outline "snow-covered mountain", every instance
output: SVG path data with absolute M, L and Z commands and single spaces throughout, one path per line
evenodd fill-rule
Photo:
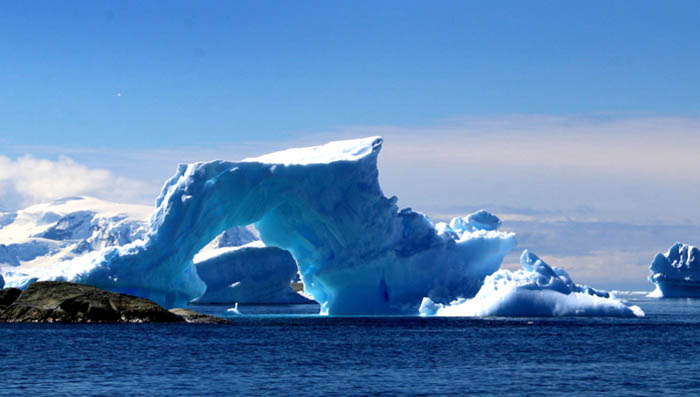
M 4 274 L 7 286 L 23 286 L 32 279 L 31 273 L 53 266 L 57 263 L 108 247 L 125 245 L 144 237 L 148 229 L 148 219 L 154 209 L 149 206 L 114 203 L 90 197 L 79 196 L 66 198 L 47 203 L 35 205 L 18 211 L 0 213 L 0 273 Z

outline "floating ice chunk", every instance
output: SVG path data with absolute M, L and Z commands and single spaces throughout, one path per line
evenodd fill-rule
M 477 229 L 486 230 L 495 230 L 499 228 L 501 224 L 501 220 L 493 214 L 485 210 L 482 209 L 478 211 L 469 215 L 467 219 L 468 224 Z
M 644 316 L 643 310 L 636 306 L 627 306 L 619 300 L 612 297 L 606 292 L 573 283 L 566 271 L 550 266 L 526 249 L 520 259 L 524 270 L 515 271 L 501 270 L 486 278 L 483 287 L 473 299 L 460 298 L 447 305 L 433 303 L 429 298 L 424 299 L 419 310 L 422 315 L 457 316 L 516 316 L 520 317 L 539 316 L 616 316 L 624 317 Z
M 227 312 L 230 313 L 234 314 L 239 315 L 241 314 L 239 310 L 238 309 L 238 302 L 235 302 L 235 304 L 233 308 L 231 308 L 227 309 Z
M 664 254 L 658 253 L 653 260 L 650 266 L 650 273 L 649 280 L 656 285 L 656 289 L 648 296 L 653 297 L 700 297 L 700 251 L 696 247 L 677 242 Z

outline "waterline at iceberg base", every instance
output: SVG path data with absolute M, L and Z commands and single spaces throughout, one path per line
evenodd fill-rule
M 42 279 L 64 279 L 149 298 L 167 307 L 182 305 L 205 294 L 206 285 L 199 277 L 193 263 L 193 256 L 219 234 L 230 227 L 254 224 L 264 244 L 288 250 L 296 261 L 306 292 L 321 304 L 323 314 L 416 314 L 423 297 L 446 303 L 461 297 L 472 297 L 477 293 L 485 277 L 498 269 L 503 258 L 516 244 L 514 234 L 496 231 L 492 220 L 483 214 L 470 221 L 460 218 L 438 229 L 423 215 L 409 209 L 398 210 L 396 197 L 384 197 L 378 181 L 377 158 L 382 145 L 381 137 L 335 142 L 316 147 L 292 149 L 238 162 L 216 161 L 180 165 L 175 175 L 166 182 L 159 196 L 144 240 L 121 247 L 113 247 L 57 265 Z

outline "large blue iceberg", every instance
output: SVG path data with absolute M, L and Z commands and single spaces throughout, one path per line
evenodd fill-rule
M 487 277 L 479 293 L 472 299 L 461 298 L 447 305 L 433 302 L 430 298 L 425 298 L 421 304 L 420 311 L 422 315 L 456 316 L 482 316 L 535 317 L 570 316 L 586 316 L 643 317 L 644 313 L 638 306 L 628 306 L 608 293 L 574 283 L 568 273 L 562 269 L 549 265 L 526 249 L 521 256 L 521 265 L 524 269 L 516 271 L 501 270 Z
M 499 219 L 485 212 L 435 227 L 425 215 L 408 209 L 398 210 L 396 197 L 384 197 L 378 181 L 377 158 L 382 145 L 381 137 L 335 142 L 316 147 L 292 149 L 238 162 L 216 161 L 180 165 L 175 174 L 165 184 L 158 198 L 145 239 L 122 247 L 114 247 L 63 263 L 45 277 L 77 281 L 116 291 L 147 297 L 169 307 L 182 305 L 205 294 L 207 286 L 198 275 L 192 259 L 209 242 L 228 228 L 254 224 L 266 245 L 288 250 L 296 262 L 306 292 L 321 304 L 323 314 L 371 314 L 416 313 L 424 296 L 438 303 L 447 303 L 460 297 L 472 297 L 477 293 L 485 277 L 498 269 L 503 258 L 516 244 L 514 234 L 496 231 Z
M 658 253 L 653 260 L 650 266 L 650 273 L 649 280 L 656 285 L 656 290 L 649 295 L 655 297 L 700 297 L 700 250 L 696 247 L 677 242 L 668 250 L 666 254 Z

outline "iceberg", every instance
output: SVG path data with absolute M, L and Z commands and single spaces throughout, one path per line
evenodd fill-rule
M 555 316 L 589 316 L 644 317 L 644 312 L 637 306 L 628 306 L 608 293 L 574 283 L 569 275 L 562 269 L 548 265 L 534 254 L 525 249 L 520 258 L 522 269 L 514 272 L 506 270 L 500 270 L 485 278 L 484 284 L 476 296 L 471 299 L 460 298 L 447 305 L 434 302 L 428 297 L 424 298 L 419 309 L 421 315 L 456 316 L 550 317 Z
M 294 291 L 290 285 L 297 275 L 297 265 L 289 252 L 276 247 L 266 247 L 261 241 L 257 240 L 240 246 L 232 247 L 224 247 L 205 251 L 195 255 L 194 260 L 198 275 L 207 286 L 206 291 L 203 295 L 194 300 L 198 303 L 290 304 L 309 303 L 313 302 Z
M 655 297 L 700 297 L 700 250 L 693 246 L 677 242 L 668 250 L 666 254 L 658 253 L 653 260 L 650 266 L 650 273 L 649 280 L 656 285 L 656 290 L 649 295 Z
M 473 297 L 479 290 L 485 277 L 497 271 L 503 258 L 516 244 L 514 234 L 495 230 L 500 221 L 484 213 L 465 218 L 458 218 L 437 228 L 425 215 L 407 208 L 399 210 L 396 197 L 385 198 L 379 185 L 377 159 L 383 143 L 379 136 L 361 139 L 335 142 L 315 147 L 291 149 L 237 162 L 221 161 L 201 162 L 178 166 L 177 172 L 166 181 L 159 196 L 144 239 L 121 247 L 112 247 L 61 263 L 41 278 L 64 279 L 149 298 L 166 307 L 180 306 L 205 294 L 206 284 L 198 274 L 193 257 L 220 233 L 232 227 L 254 225 L 265 245 L 288 250 L 294 259 L 306 292 L 321 304 L 322 314 L 417 314 L 423 296 L 439 303 L 447 303 L 459 297 Z

